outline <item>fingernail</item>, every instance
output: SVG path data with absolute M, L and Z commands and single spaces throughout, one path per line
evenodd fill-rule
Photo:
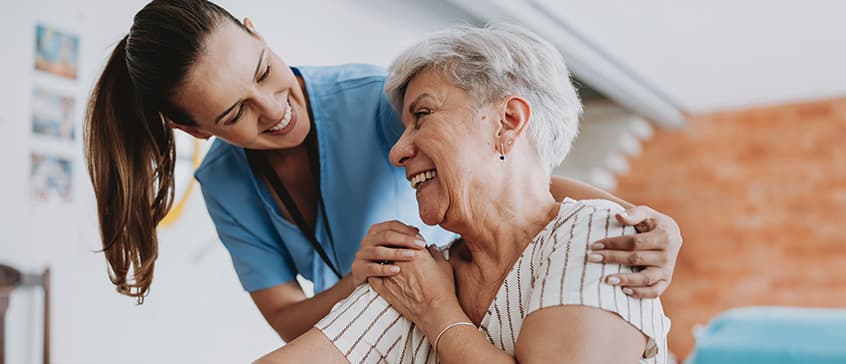
M 613 285 L 617 285 L 621 282 L 619 277 L 614 276 L 610 276 L 606 281 L 608 284 Z
M 414 243 L 421 248 L 426 246 L 426 242 L 420 239 L 415 239 Z
M 596 250 L 600 250 L 605 248 L 605 245 L 602 243 L 594 243 L 590 245 L 590 248 Z
M 625 211 L 623 211 L 619 213 L 620 216 L 626 218 L 624 217 L 628 217 L 628 213 Z
M 622 290 L 624 294 L 631 296 L 633 294 L 633 290 L 629 288 L 623 288 Z
M 596 262 L 601 262 L 603 259 L 602 255 L 596 254 L 590 254 L 588 257 L 588 261 L 591 262 L 598 263 Z
M 391 273 L 398 273 L 400 270 L 401 269 L 397 266 L 392 266 L 388 268 L 388 271 Z
M 403 256 L 408 257 L 414 257 L 415 255 L 415 251 L 411 250 L 405 250 L 402 252 Z

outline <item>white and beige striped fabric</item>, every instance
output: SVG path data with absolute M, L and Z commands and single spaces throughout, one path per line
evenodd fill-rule
M 599 264 L 586 262 L 587 247 L 591 242 L 607 237 L 634 233 L 633 229 L 619 224 L 613 215 L 623 209 L 612 202 L 601 200 L 576 201 L 568 199 L 563 202 L 558 216 L 537 235 L 512 268 L 479 326 L 479 331 L 496 347 L 512 355 L 523 320 L 533 312 L 542 308 L 563 305 L 580 305 L 598 308 L 615 313 L 645 334 L 649 339 L 641 363 L 666 364 L 668 353 L 666 339 L 670 324 L 658 299 L 635 299 L 624 294 L 621 288 L 602 283 L 602 277 L 614 272 L 631 272 L 631 268 L 613 264 Z M 429 341 L 413 323 L 405 319 L 366 284 L 356 289 L 348 298 L 338 303 L 329 314 L 314 326 L 325 334 L 352 363 L 437 363 Z

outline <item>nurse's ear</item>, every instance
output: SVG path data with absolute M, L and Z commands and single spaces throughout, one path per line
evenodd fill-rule
M 255 26 L 254 25 L 250 19 L 245 17 L 243 20 L 243 25 L 247 28 L 251 35 L 263 41 L 264 40 L 262 36 L 255 30 Z

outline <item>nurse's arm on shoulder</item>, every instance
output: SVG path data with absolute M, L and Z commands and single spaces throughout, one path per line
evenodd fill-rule
M 411 260 L 425 244 L 419 236 L 419 230 L 397 221 L 390 221 L 372 225 L 362 241 L 361 246 L 352 265 L 352 273 L 347 275 L 334 286 L 310 298 L 306 297 L 298 282 L 294 281 L 251 293 L 252 298 L 262 314 L 282 339 L 288 342 L 303 334 L 327 314 L 336 303 L 345 298 L 359 285 L 365 282 L 370 277 L 385 277 L 398 274 L 399 268 L 394 262 Z
M 615 215 L 619 222 L 625 225 L 634 226 L 639 233 L 605 239 L 595 242 L 591 246 L 592 262 L 613 263 L 640 267 L 644 268 L 636 273 L 608 275 L 605 283 L 625 287 L 624 292 L 635 298 L 655 298 L 662 294 L 670 284 L 674 270 L 678 254 L 682 244 L 682 238 L 678 224 L 670 217 L 645 206 L 636 206 L 607 192 L 587 184 L 559 176 L 553 176 L 550 190 L 555 199 L 560 201 L 567 197 L 578 200 L 591 199 L 604 199 L 612 201 L 626 208 L 625 212 Z

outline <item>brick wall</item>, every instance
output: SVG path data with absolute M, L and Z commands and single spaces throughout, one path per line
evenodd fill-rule
M 673 325 L 670 337 L 670 349 L 683 359 L 694 347 L 693 326 L 707 323 L 714 315 L 729 308 L 753 305 L 784 305 L 846 308 L 846 99 L 837 100 L 697 116 L 681 131 L 660 131 L 645 146 L 643 154 L 633 160 L 630 175 L 620 176 L 617 194 L 633 202 L 646 204 L 675 217 L 681 227 L 685 241 L 678 263 L 672 286 L 662 298 Z

